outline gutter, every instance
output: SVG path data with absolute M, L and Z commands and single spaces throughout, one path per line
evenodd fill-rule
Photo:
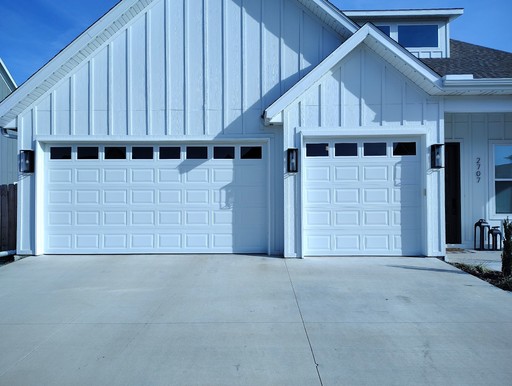
M 448 90 L 458 89 L 468 91 L 482 91 L 493 90 L 500 91 L 507 94 L 512 92 L 512 79 L 508 78 L 490 78 L 474 79 L 472 75 L 447 75 L 442 78 L 443 89 Z
M 2 127 L 0 127 L 1 133 L 3 136 L 9 139 L 18 139 L 17 128 L 10 129 Z M 11 131 L 15 132 L 15 134 L 13 133 L 8 132 Z

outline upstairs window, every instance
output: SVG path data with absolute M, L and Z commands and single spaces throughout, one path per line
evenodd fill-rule
M 389 26 L 384 25 L 380 26 L 375 26 L 385 34 L 388 36 L 390 36 L 391 32 L 391 27 Z
M 428 47 L 439 47 L 438 25 L 398 25 L 398 42 L 403 46 L 407 48 Z

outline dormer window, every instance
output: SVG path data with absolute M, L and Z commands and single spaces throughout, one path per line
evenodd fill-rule
M 403 46 L 407 48 L 432 47 L 439 47 L 438 25 L 398 25 L 398 42 Z
M 382 31 L 382 32 L 388 36 L 390 36 L 391 31 L 391 27 L 388 25 L 377 25 L 377 28 Z

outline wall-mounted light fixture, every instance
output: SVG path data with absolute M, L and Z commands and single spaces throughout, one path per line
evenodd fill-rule
M 431 147 L 431 168 L 434 169 L 440 169 L 445 167 L 444 162 L 444 144 L 432 144 Z
M 19 172 L 22 173 L 34 173 L 35 163 L 34 151 L 32 150 L 22 150 L 20 151 L 19 160 Z
M 289 148 L 287 151 L 287 172 L 290 173 L 297 173 L 298 171 L 298 149 L 296 148 Z

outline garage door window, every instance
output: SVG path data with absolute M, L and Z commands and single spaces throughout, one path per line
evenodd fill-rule
M 329 155 L 329 147 L 328 143 L 316 143 L 314 144 L 307 144 L 306 147 L 306 156 L 309 157 L 328 157 Z
M 416 154 L 416 143 L 414 142 L 394 142 L 393 145 L 393 156 L 415 156 Z
M 193 147 L 187 147 L 187 159 L 208 159 L 208 149 L 209 148 L 205 147 L 191 146 Z
M 99 157 L 99 151 L 98 147 L 78 147 L 77 150 L 77 159 L 82 160 L 97 160 Z
M 50 158 L 53 160 L 70 160 L 71 158 L 71 147 L 51 147 L 50 152 Z
M 159 158 L 162 159 L 181 159 L 181 148 L 179 147 L 160 147 L 159 154 Z
M 357 143 L 336 143 L 335 146 L 335 156 L 338 157 L 353 157 L 358 155 L 358 148 Z
M 214 147 L 214 159 L 234 159 L 235 157 L 235 148 L 233 147 Z
M 132 150 L 132 159 L 143 159 L 152 160 L 153 158 L 153 147 L 133 147 Z
M 115 160 L 126 159 L 126 148 L 124 147 L 105 147 L 105 159 L 108 160 Z
M 262 159 L 262 148 L 258 146 L 254 146 L 248 147 L 242 146 L 241 149 L 241 159 Z
M 387 154 L 387 144 L 385 143 L 364 143 L 364 156 L 386 156 Z

